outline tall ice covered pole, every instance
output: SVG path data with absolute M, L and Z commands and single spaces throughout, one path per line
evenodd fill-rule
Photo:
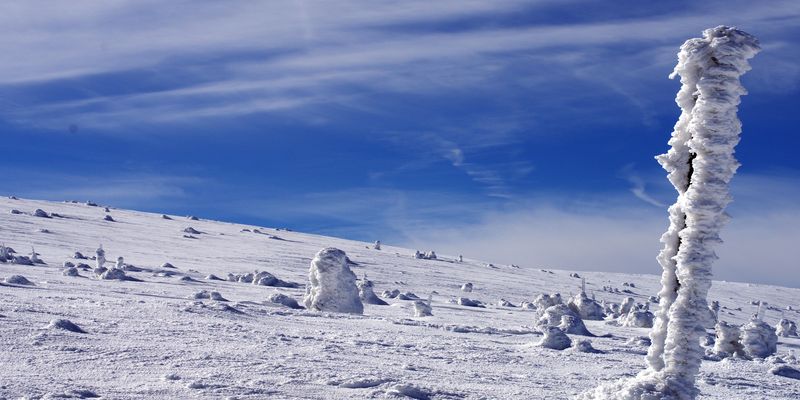
M 583 396 L 592 399 L 694 399 L 698 393 L 695 383 L 703 353 L 699 343 L 707 316 L 707 294 L 711 284 L 711 266 L 717 257 L 713 249 L 721 242 L 719 232 L 729 218 L 724 210 L 730 201 L 729 184 L 739 165 L 734 156 L 734 149 L 740 140 L 741 126 L 737 113 L 740 97 L 746 93 L 739 78 L 750 69 L 748 62 L 760 49 L 756 38 L 735 28 L 720 26 L 703 32 L 703 37 L 688 40 L 681 46 L 677 64 L 671 77 L 680 76 L 682 85 L 676 99 L 682 113 L 673 131 L 668 152 L 657 157 L 678 193 L 676 203 L 669 208 L 670 226 L 661 238 L 663 247 L 657 259 L 663 269 L 659 308 L 651 335 L 651 344 L 646 359 L 648 368 L 636 377 L 600 387 Z

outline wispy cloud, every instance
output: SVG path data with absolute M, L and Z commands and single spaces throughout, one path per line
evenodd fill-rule
M 55 118 L 54 126 L 63 126 L 65 118 L 108 127 L 137 121 L 172 122 L 359 102 L 363 90 L 425 93 L 446 90 L 491 89 L 498 84 L 496 71 L 525 68 L 517 84 L 539 85 L 537 89 L 553 103 L 569 99 L 562 86 L 547 84 L 575 79 L 598 81 L 637 106 L 648 120 L 647 86 L 641 83 L 641 76 L 655 76 L 654 71 L 666 72 L 672 66 L 674 49 L 685 37 L 696 35 L 712 21 L 740 24 L 751 30 L 764 33 L 768 45 L 800 22 L 800 5 L 794 1 L 775 1 L 768 5 L 741 1 L 734 7 L 722 7 L 716 2 L 686 6 L 686 11 L 633 18 L 605 19 L 570 24 L 468 24 L 464 21 L 497 21 L 519 12 L 546 13 L 554 1 L 488 3 L 479 1 L 405 2 L 401 5 L 385 2 L 285 2 L 220 4 L 212 2 L 171 2 L 169 9 L 145 1 L 115 3 L 114 7 L 98 2 L 41 7 L 34 2 L 3 4 L 0 9 L 0 48 L 6 61 L 0 67 L 0 95 L 5 87 L 13 93 L 37 82 L 74 82 L 105 74 L 172 69 L 172 73 L 157 78 L 161 87 L 154 89 L 144 86 L 135 93 L 113 94 L 93 93 L 87 88 L 79 99 L 22 101 L 5 116 L 21 123 Z M 753 81 L 768 88 L 795 87 L 800 79 L 795 67 L 798 52 L 785 49 L 782 61 L 764 65 L 752 74 Z M 437 24 L 457 27 L 446 31 L 428 28 Z M 783 40 L 780 45 L 796 50 L 797 44 Z M 618 58 L 618 47 L 625 45 L 627 52 Z M 362 105 L 369 105 L 369 96 L 363 96 Z M 667 45 L 669 51 L 652 52 Z

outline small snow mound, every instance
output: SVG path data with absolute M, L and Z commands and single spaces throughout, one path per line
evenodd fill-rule
M 590 336 L 592 337 L 596 335 L 590 333 L 583 322 L 580 317 L 569 315 L 563 315 L 561 318 L 561 322 L 557 327 L 566 333 L 585 336 Z
M 776 334 L 781 337 L 799 336 L 798 335 L 796 323 L 784 318 L 782 318 L 776 326 Z
M 55 319 L 49 322 L 48 328 L 53 329 L 59 329 L 77 333 L 86 334 L 84 333 L 88 333 L 77 325 L 70 321 L 66 319 Z
M 778 339 L 775 330 L 763 321 L 754 318 L 749 323 L 742 327 L 742 344 L 747 355 L 753 358 L 765 358 L 775 353 L 777 349 L 777 343 Z
M 479 300 L 475 300 L 463 297 L 459 297 L 456 302 L 459 305 L 463 306 L 472 307 L 485 308 L 485 306 Z
M 197 230 L 192 227 L 188 227 L 184 229 L 183 232 L 192 235 L 200 234 L 203 233 Z
M 303 309 L 295 299 L 286 295 L 282 293 L 274 293 L 267 299 L 271 302 L 276 304 L 280 304 L 292 309 Z
M 126 280 L 128 278 L 123 269 L 112 267 L 111 269 L 107 269 L 100 274 L 100 279 L 107 280 Z
M 630 338 L 625 342 L 630 345 L 634 345 L 644 347 L 649 347 L 652 343 L 650 338 L 646 336 L 638 336 Z
M 621 325 L 626 327 L 649 328 L 653 328 L 654 318 L 654 314 L 649 311 L 645 310 L 631 310 L 628 314 L 621 318 Z
M 48 213 L 41 209 L 36 209 L 33 214 L 35 217 L 46 218 L 51 218 L 51 217 Z
M 28 279 L 21 275 L 13 275 L 3 279 L 6 284 L 18 285 L 29 286 L 35 286 L 33 282 L 29 281 Z
M 172 263 L 166 262 L 161 265 L 162 270 L 163 269 L 176 269 L 176 267 L 171 264 Z
M 517 306 L 512 303 L 511 302 L 501 298 L 498 302 L 497 304 L 499 307 L 503 307 L 516 308 Z
M 357 286 L 359 291 L 359 296 L 361 300 L 364 304 L 381 305 L 388 305 L 388 303 L 381 299 L 375 294 L 373 288 L 374 286 L 371 280 L 365 278 L 357 282 Z
M 432 309 L 430 305 L 427 301 L 419 300 L 413 302 L 414 308 L 414 317 L 425 317 L 432 316 Z
M 319 251 L 311 262 L 309 274 L 309 283 L 306 287 L 304 301 L 307 309 L 319 311 L 327 311 L 359 314 L 363 314 L 363 307 L 356 284 L 356 277 L 347 264 L 347 258 L 344 251 L 334 248 L 326 248 Z
M 466 283 L 462 285 L 461 290 L 463 292 L 467 293 L 471 293 L 473 290 L 473 284 L 471 283 Z
M 162 376 L 162 380 L 167 381 L 174 381 L 179 380 L 182 378 L 180 376 L 174 373 L 170 373 Z
M 79 272 L 77 268 L 75 266 L 64 269 L 63 272 L 62 272 L 64 276 L 75 277 L 79 276 Z
M 769 372 L 775 375 L 800 380 L 800 370 L 791 367 L 786 365 L 781 365 L 772 368 Z
M 590 340 L 579 340 L 573 343 L 572 348 L 574 351 L 586 353 L 600 353 L 600 351 L 593 348 L 592 344 Z
M 207 299 L 218 301 L 229 301 L 223 297 L 219 292 L 215 291 L 202 290 L 193 294 L 193 298 L 198 300 Z
M 386 393 L 387 396 L 398 397 L 408 397 L 413 399 L 422 400 L 429 400 L 433 394 L 427 390 L 411 384 L 397 384 L 390 388 Z
M 538 346 L 556 350 L 563 350 L 569 348 L 571 345 L 571 341 L 567 335 L 560 329 L 556 327 L 550 326 L 544 328 L 544 335 L 541 341 L 536 344 Z
M 386 298 L 395 298 L 400 295 L 401 292 L 397 289 L 392 289 L 394 290 L 385 290 L 381 293 L 381 297 Z
M 603 308 L 603 307 L 594 300 L 590 298 L 582 291 L 568 302 L 569 307 L 580 316 L 583 320 L 601 320 L 606 317 Z
M 741 341 L 741 335 L 739 326 L 726 323 L 725 321 L 720 321 L 715 326 L 715 343 L 712 352 L 722 358 L 734 356 L 744 356 L 745 354 Z
M 400 293 L 396 298 L 400 300 L 410 301 L 411 300 L 418 300 L 419 298 L 417 295 L 411 292 L 403 292 L 405 293 Z
M 205 277 L 206 280 L 211 280 L 222 281 L 223 279 L 213 274 L 210 274 Z
M 111 222 L 115 222 L 114 218 L 110 215 L 104 215 L 106 216 L 102 219 L 105 221 Z

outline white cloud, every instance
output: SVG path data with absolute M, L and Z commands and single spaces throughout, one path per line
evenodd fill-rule
M 577 204 L 571 199 L 543 199 L 505 211 L 488 211 L 477 217 L 478 222 L 455 224 L 451 227 L 433 226 L 409 227 L 404 232 L 408 239 L 402 244 L 414 248 L 432 248 L 444 254 L 459 254 L 486 261 L 518 264 L 529 268 L 548 267 L 566 269 L 661 274 L 655 258 L 660 248 L 659 238 L 668 225 L 666 209 L 644 208 L 626 203 L 618 196 L 610 196 L 590 204 Z M 724 243 L 717 250 L 720 259 L 714 265 L 715 279 L 724 280 L 767 283 L 800 287 L 800 276 L 796 272 L 800 265 L 792 255 L 800 238 L 800 206 L 779 200 L 774 202 L 772 193 L 790 191 L 791 195 L 783 198 L 798 199 L 800 183 L 799 179 L 783 176 L 746 175 L 734 178 L 734 193 L 737 203 L 731 210 L 734 217 L 721 233 Z

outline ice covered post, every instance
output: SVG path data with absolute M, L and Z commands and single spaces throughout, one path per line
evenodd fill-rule
M 680 76 L 682 86 L 675 100 L 683 112 L 674 128 L 667 153 L 657 157 L 678 193 L 676 203 L 669 208 L 670 226 L 661 239 L 663 247 L 657 259 L 663 269 L 659 308 L 650 336 L 652 342 L 647 355 L 648 369 L 632 380 L 618 382 L 586 394 L 584 398 L 646 398 L 659 393 L 669 398 L 688 399 L 696 397 L 695 379 L 698 374 L 703 353 L 699 341 L 707 314 L 707 293 L 711 285 L 711 265 L 717 257 L 713 249 L 721 242 L 719 232 L 729 217 L 724 211 L 730 201 L 729 184 L 739 164 L 734 157 L 734 149 L 740 140 L 741 124 L 736 115 L 741 95 L 747 94 L 739 78 L 750 69 L 748 62 L 760 49 L 756 38 L 735 28 L 721 26 L 703 31 L 703 37 L 688 40 L 681 47 L 672 77 Z

